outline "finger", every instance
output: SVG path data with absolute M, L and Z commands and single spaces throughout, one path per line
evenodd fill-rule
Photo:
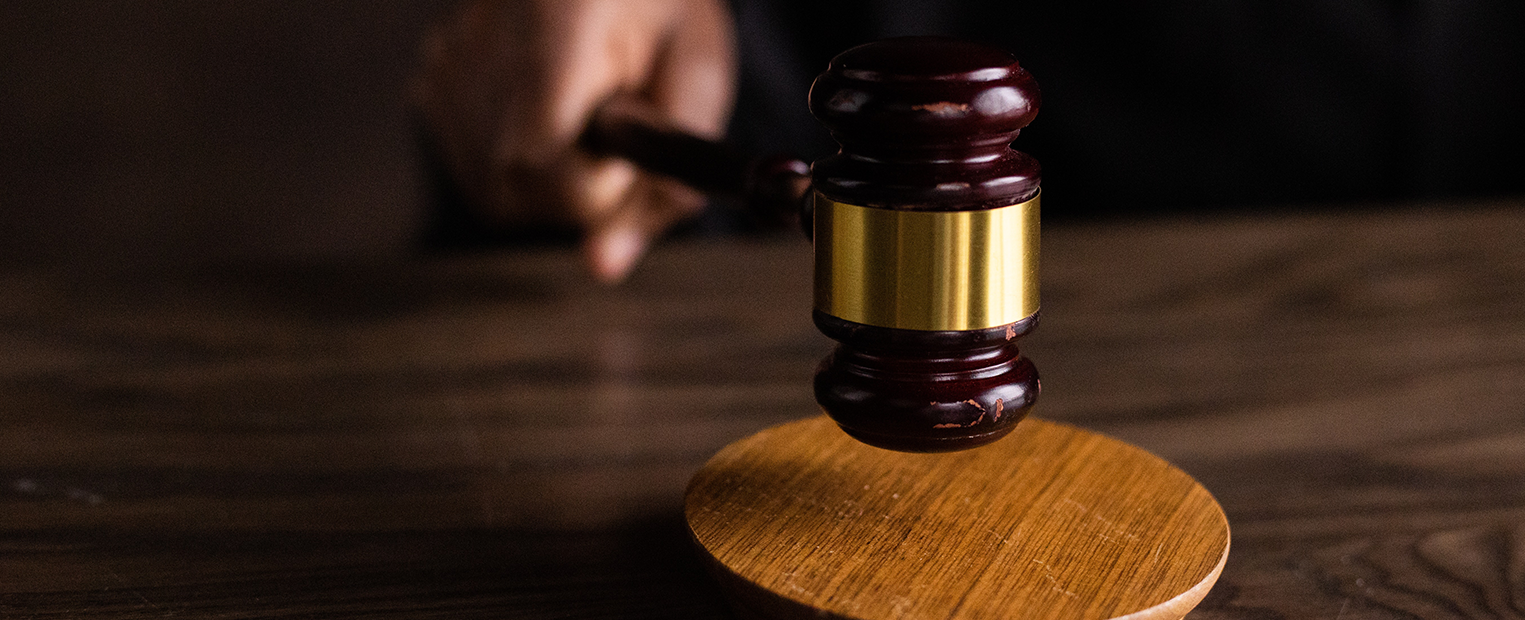
M 718 139 L 723 136 L 734 101 L 737 71 L 733 21 L 724 2 L 717 0 L 693 0 L 684 3 L 682 18 L 674 22 L 654 65 L 646 89 L 653 103 L 668 115 L 675 125 L 710 139 Z
M 669 4 L 667 27 L 640 89 L 672 124 L 712 140 L 722 137 L 734 98 L 735 55 L 731 17 L 720 0 L 696 0 Z M 595 276 L 608 283 L 624 279 L 648 246 L 679 221 L 696 215 L 704 206 L 703 196 L 675 181 L 638 172 L 628 195 L 616 212 L 591 227 L 585 243 L 585 255 Z
M 704 196 L 678 182 L 642 174 L 631 186 L 631 193 L 618 210 L 591 227 L 584 241 L 584 254 L 591 272 L 600 280 L 611 284 L 625 279 L 648 247 L 678 221 L 691 217 L 703 208 Z
M 565 150 L 540 153 L 546 164 L 560 167 L 553 173 L 564 185 L 559 189 L 573 218 L 588 227 L 607 219 L 627 200 L 638 173 L 630 163 L 613 158 L 593 157 L 577 149 L 575 145 L 598 106 L 616 92 L 631 92 L 639 90 L 656 58 L 664 36 L 663 22 L 671 11 L 663 8 L 666 3 L 647 0 L 575 0 L 576 6 L 562 13 L 567 23 L 551 29 L 560 33 L 560 50 L 547 65 L 548 82 L 537 127 L 546 133 L 535 138 L 539 144 L 551 144 Z M 549 2 L 564 2 L 568 0 L 543 0 Z

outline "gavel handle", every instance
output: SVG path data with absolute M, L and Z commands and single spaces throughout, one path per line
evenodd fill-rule
M 769 221 L 797 223 L 809 237 L 809 166 L 801 160 L 781 155 L 758 157 L 747 154 L 730 144 L 708 140 L 687 133 L 673 125 L 654 107 L 633 96 L 621 95 L 611 98 L 598 108 L 581 138 L 582 145 L 594 153 L 622 157 L 651 172 L 674 178 L 705 193 L 742 198 L 750 211 Z

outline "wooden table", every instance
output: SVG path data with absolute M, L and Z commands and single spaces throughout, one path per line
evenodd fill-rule
M 816 413 L 806 382 L 829 344 L 809 322 L 809 250 L 802 241 L 683 242 L 662 247 L 629 283 L 612 289 L 592 285 L 569 250 L 526 251 L 391 264 L 226 266 L 116 273 L 30 269 L 0 273 L 0 617 L 723 617 L 727 612 L 688 546 L 679 512 L 685 480 L 718 448 L 759 429 Z M 1234 549 L 1220 583 L 1192 618 L 1521 618 L 1525 604 L 1525 204 L 1212 219 L 1191 218 L 1047 227 L 1044 238 L 1044 320 L 1024 348 L 1044 375 L 1037 415 L 1109 433 L 1175 461 L 1217 494 L 1234 527 Z

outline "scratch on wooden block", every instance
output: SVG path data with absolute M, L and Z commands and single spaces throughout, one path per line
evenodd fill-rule
M 1045 565 L 1045 573 L 1044 577 L 1049 581 L 1052 590 L 1070 597 L 1077 597 L 1076 593 L 1061 586 L 1056 578 L 1051 573 Z

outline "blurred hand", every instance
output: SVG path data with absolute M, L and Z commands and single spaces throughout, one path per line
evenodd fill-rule
M 598 105 L 618 93 L 640 97 L 668 115 L 672 125 L 714 140 L 722 136 L 734 97 L 735 54 L 731 19 L 722 0 L 472 0 L 427 37 L 416 98 L 426 124 L 463 194 L 485 221 L 498 228 L 572 224 L 583 232 L 583 251 L 596 278 L 610 282 L 622 279 L 654 238 L 703 207 L 704 197 L 675 181 L 647 174 L 622 159 L 594 156 L 578 148 L 577 141 Z

